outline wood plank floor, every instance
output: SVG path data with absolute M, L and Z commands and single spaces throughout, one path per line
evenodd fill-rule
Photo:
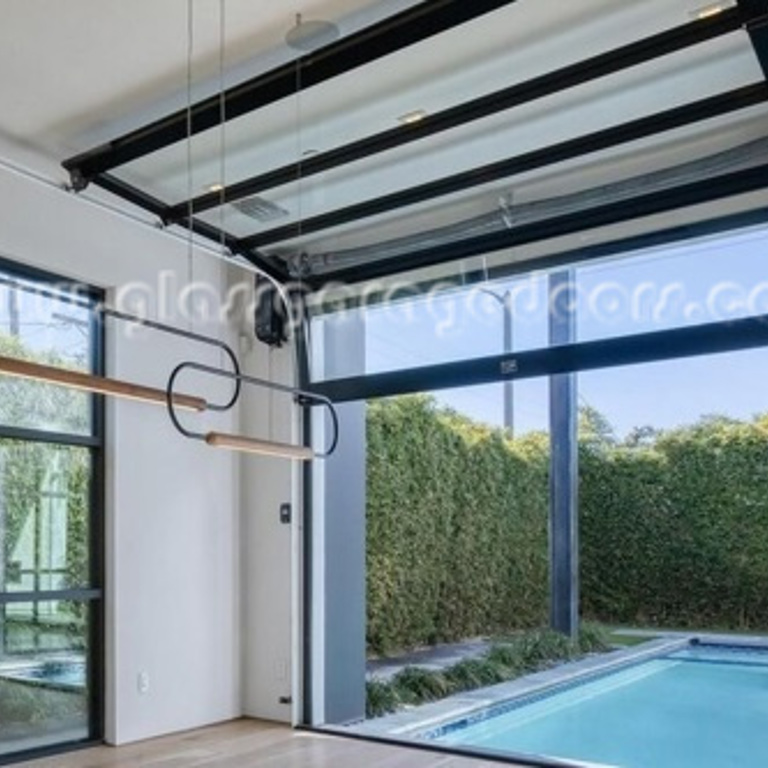
M 294 768 L 491 768 L 500 766 L 499 762 L 490 762 L 335 737 L 294 731 L 284 726 L 249 720 L 239 721 L 117 748 L 100 747 L 22 764 L 25 768 Z

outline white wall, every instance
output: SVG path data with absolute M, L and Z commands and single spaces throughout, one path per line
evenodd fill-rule
M 173 430 L 163 408 L 124 402 L 111 402 L 108 409 L 107 583 L 106 588 L 108 651 L 107 688 L 107 738 L 116 744 L 237 717 L 241 714 L 239 605 L 240 600 L 238 456 L 184 439 Z M 182 285 L 190 274 L 185 244 L 162 233 L 88 205 L 71 194 L 40 185 L 0 168 L 0 255 L 111 290 L 140 279 L 154 285 L 160 270 L 171 270 Z M 219 363 L 219 357 L 152 333 L 131 339 L 108 326 L 108 373 L 163 387 L 172 364 L 192 355 L 205 362 Z M 193 277 L 224 286 L 224 265 L 200 253 L 194 260 Z M 145 695 L 138 693 L 137 674 L 147 672 L 151 687 Z M 235 429 L 232 414 L 215 423 L 226 429 Z
M 298 548 L 301 532 L 302 513 L 298 488 L 302 468 L 299 462 L 243 455 L 241 467 L 242 518 L 241 523 L 242 592 L 243 712 L 246 716 L 285 722 L 295 721 L 298 715 L 300 676 L 298 606 L 300 583 Z M 245 388 L 242 402 L 242 429 L 246 433 L 284 442 L 297 442 L 299 437 L 298 413 L 289 395 L 267 394 L 255 388 Z M 295 360 L 292 348 L 271 349 L 257 341 L 241 347 L 244 372 L 252 376 L 289 385 L 295 385 Z M 279 517 L 280 505 L 287 502 L 292 503 L 293 521 L 291 525 L 281 524 Z M 279 702 L 282 697 L 292 697 L 295 707 Z

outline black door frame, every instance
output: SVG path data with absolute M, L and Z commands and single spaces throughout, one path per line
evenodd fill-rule
M 546 377 L 558 374 L 611 368 L 768 347 L 768 314 L 596 341 L 573 343 L 522 352 L 319 382 L 310 382 L 308 322 L 299 328 L 297 343 L 300 354 L 300 386 L 342 403 L 427 391 Z M 567 763 L 415 741 L 400 738 L 353 733 L 337 726 L 312 726 L 312 593 L 312 492 L 304 492 L 304 510 L 303 693 L 302 730 L 496 762 L 553 768 Z M 550 268 L 582 264 L 600 256 L 630 254 L 650 245 L 679 243 L 715 234 L 733 233 L 768 222 L 768 209 L 758 209 L 606 243 L 591 249 L 579 249 L 544 258 L 543 263 Z M 512 265 L 507 273 L 502 267 L 491 279 L 540 269 L 539 261 Z M 311 409 L 304 408 L 305 443 L 311 444 Z M 313 469 L 309 463 L 304 469 L 305 489 L 311 488 Z

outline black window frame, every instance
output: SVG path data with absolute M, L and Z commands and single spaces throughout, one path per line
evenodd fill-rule
M 104 587 L 105 565 L 105 398 L 99 395 L 90 395 L 91 434 L 80 435 L 30 428 L 0 426 L 0 438 L 19 441 L 89 449 L 91 465 L 89 496 L 89 554 L 90 582 L 87 586 L 64 590 L 29 592 L 0 592 L 0 606 L 21 602 L 38 602 L 42 600 L 67 600 L 80 601 L 89 606 L 88 642 L 88 680 L 89 708 L 88 736 L 84 739 L 39 747 L 0 755 L 0 766 L 53 756 L 97 745 L 103 742 L 105 695 L 105 634 Z M 0 271 L 12 279 L 31 283 L 43 290 L 52 289 L 66 297 L 68 286 L 72 289 L 74 304 L 89 309 L 89 358 L 91 373 L 104 376 L 106 340 L 104 323 L 97 309 L 104 301 L 104 292 L 98 288 L 37 268 L 23 265 L 0 255 Z

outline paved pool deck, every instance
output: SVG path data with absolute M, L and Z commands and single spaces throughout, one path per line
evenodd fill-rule
M 635 646 L 606 653 L 592 655 L 504 683 L 477 690 L 460 693 L 442 700 L 416 707 L 409 707 L 390 715 L 347 726 L 345 729 L 371 736 L 409 739 L 418 738 L 422 734 L 485 709 L 516 698 L 541 691 L 555 684 L 574 682 L 598 673 L 606 672 L 682 649 L 695 639 L 703 643 L 760 647 L 768 647 L 768 637 L 688 632 L 628 631 L 620 633 L 656 638 Z M 455 654 L 462 645 L 468 645 L 471 652 L 482 655 L 481 646 L 488 646 L 487 642 L 479 641 L 446 648 L 432 663 L 448 665 L 449 658 L 456 662 Z M 391 667 L 382 664 L 383 673 L 391 674 Z M 418 653 L 412 656 L 417 659 L 422 656 Z
M 494 645 L 491 641 L 484 639 L 478 639 L 461 643 L 449 644 L 427 648 L 393 658 L 368 661 L 366 679 L 388 682 L 399 672 L 408 667 L 417 667 L 431 671 L 441 671 L 467 659 L 480 658 Z

